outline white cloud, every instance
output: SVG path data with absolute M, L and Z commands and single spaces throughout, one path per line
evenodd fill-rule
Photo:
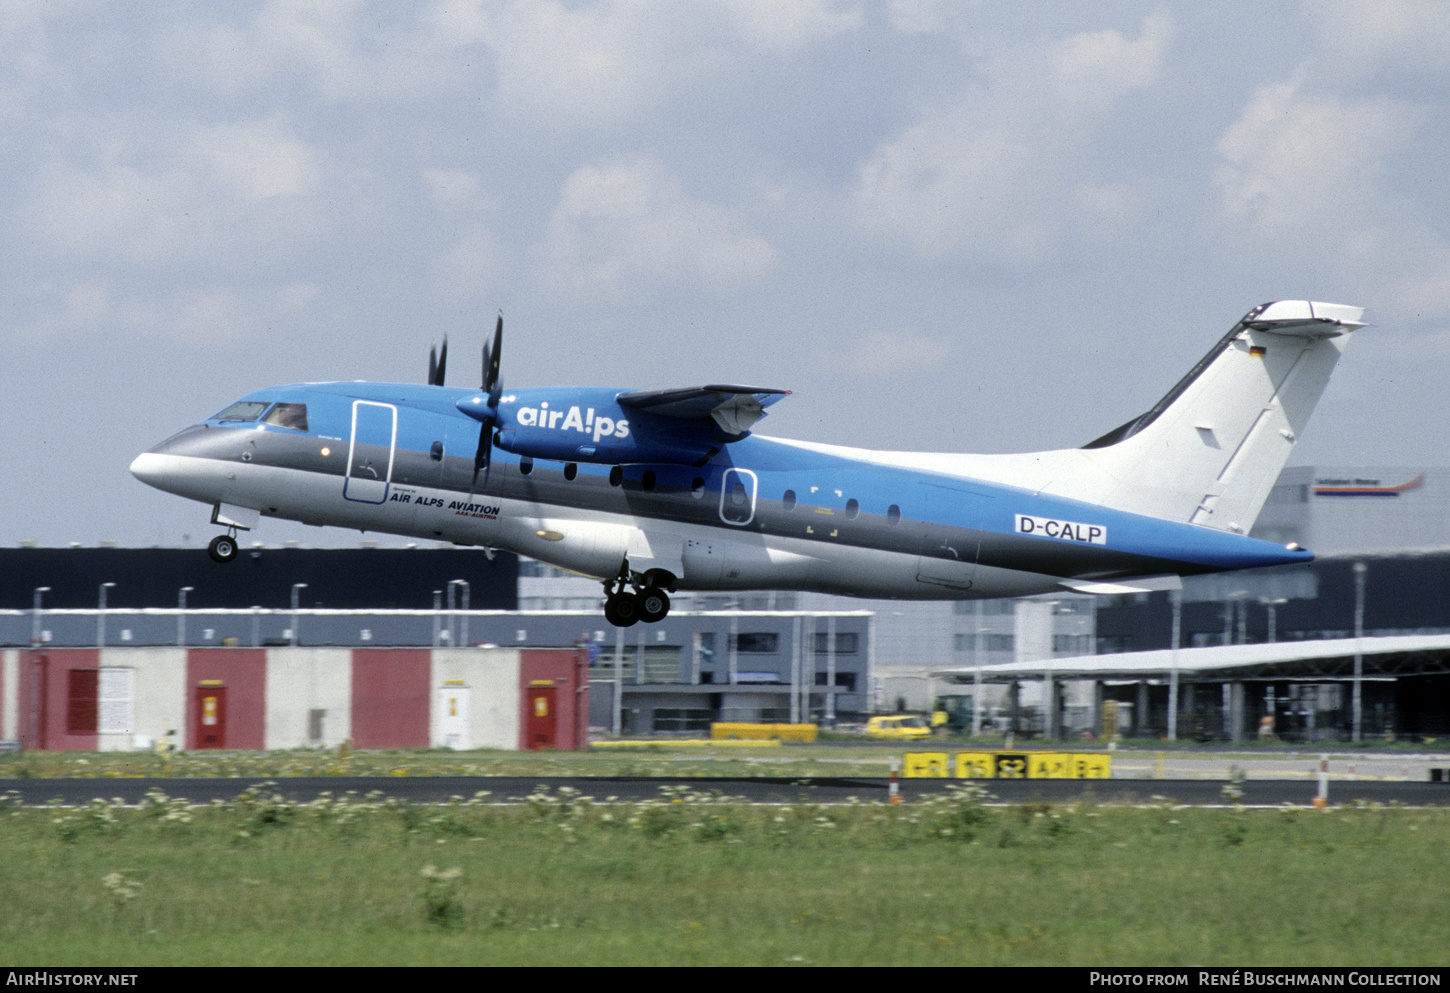
M 225 20 L 215 17 L 180 22 L 157 35 L 156 48 L 172 71 L 201 80 L 208 88 L 225 93 L 253 93 L 271 86 L 286 90 L 289 104 L 300 94 L 317 95 L 332 102 L 406 101 L 441 92 L 453 93 L 472 75 L 456 56 L 457 38 L 440 30 L 454 23 L 437 17 L 419 17 L 415 5 L 341 0 L 300 4 L 284 0 L 270 0 L 248 19 Z
M 194 139 L 192 147 L 206 163 L 214 179 L 247 200 L 262 200 L 280 197 L 296 197 L 311 194 L 317 189 L 321 172 L 318 155 L 310 146 L 270 125 L 252 124 L 232 124 L 203 128 Z
M 1099 132 L 1111 122 L 1112 102 L 1153 83 L 1160 71 L 1172 29 L 1165 17 L 1148 16 L 1134 42 L 1115 31 L 1092 32 L 994 53 L 977 66 L 987 82 L 962 92 L 952 102 L 924 110 L 912 124 L 880 145 L 858 168 L 848 208 L 866 229 L 880 232 L 926 259 L 960 253 L 1013 263 L 1036 263 L 1077 231 L 1098 242 L 1141 217 L 1147 196 L 1122 179 L 1106 180 L 1094 175 L 1093 154 Z
M 1387 98 L 1356 99 L 1303 93 L 1298 79 L 1261 87 L 1214 149 L 1222 162 L 1214 176 L 1224 218 L 1247 225 L 1257 234 L 1274 238 L 1300 231 L 1340 227 L 1373 211 L 1374 192 L 1386 158 L 1409 137 L 1414 117 L 1412 110 Z
M 1038 172 L 1042 161 L 1024 137 L 981 127 L 973 108 L 965 108 L 920 122 L 882 146 L 859 169 L 854 194 L 855 206 L 868 226 L 882 228 L 926 258 L 936 258 L 963 246 L 968 252 L 1005 253 L 1017 259 L 1029 259 L 1041 249 L 1044 237 L 1030 211 L 1018 211 L 1015 201 L 1032 185 L 1045 184 L 1047 177 Z
M 909 34 L 925 34 L 939 29 L 943 14 L 949 6 L 960 7 L 960 0 L 889 0 L 887 9 L 892 27 L 898 31 Z
M 506 3 L 473 0 L 437 6 L 432 16 L 437 36 L 455 45 L 483 45 L 496 59 L 493 95 L 503 109 L 541 131 L 614 126 L 639 119 L 714 80 L 742 72 L 742 60 L 762 53 L 779 58 L 855 29 L 863 23 L 859 2 L 832 0 L 696 0 L 684 5 L 675 0 L 603 0 L 591 3 L 564 3 L 557 0 L 516 0 Z
M 311 146 L 276 125 L 248 123 L 175 129 L 156 142 L 136 136 L 89 153 L 72 149 L 71 158 L 38 167 L 21 213 L 41 244 L 74 259 L 109 259 L 136 264 L 185 268 L 264 255 L 279 259 L 294 255 L 327 233 L 328 223 L 320 211 L 322 156 Z
M 321 292 L 317 286 L 301 282 L 259 287 L 218 284 L 156 293 L 133 287 L 118 288 L 111 280 L 34 287 L 27 295 L 37 306 L 38 315 L 27 324 L 13 329 L 12 347 L 36 347 L 59 341 L 88 341 L 102 335 L 114 340 L 163 343 L 204 350 L 229 346 L 278 328 L 290 329 L 316 321 L 312 310 Z
M 1048 56 L 1059 94 L 1069 102 L 1107 102 L 1123 96 L 1135 89 L 1149 86 L 1158 78 L 1172 32 L 1169 20 L 1162 15 L 1151 15 L 1144 19 L 1138 39 L 1129 41 L 1120 31 L 1110 30 L 1078 34 L 1057 44 Z
M 689 196 L 675 178 L 653 159 L 642 157 L 579 168 L 567 179 L 537 255 L 541 281 L 558 291 L 580 296 L 603 295 L 613 299 L 632 298 L 653 288 L 684 285 L 712 293 L 732 292 L 761 279 L 775 264 L 776 252 L 765 239 L 751 231 L 739 216 L 724 208 Z
M 1315 28 L 1327 57 L 1333 60 L 1337 70 L 1357 75 L 1368 69 L 1384 69 L 1421 76 L 1426 73 L 1443 75 L 1450 71 L 1450 14 L 1443 0 L 1302 0 L 1303 15 Z
M 1259 88 L 1215 147 L 1220 163 L 1213 176 L 1217 199 L 1210 227 L 1223 241 L 1223 251 L 1240 264 L 1262 266 L 1267 260 L 1282 274 L 1302 272 L 1358 296 L 1373 307 L 1372 319 L 1415 322 L 1450 316 L 1450 244 L 1431 204 L 1389 184 L 1388 175 L 1405 175 L 1405 158 L 1411 158 L 1431 116 L 1423 107 L 1385 96 L 1350 97 L 1314 92 L 1299 77 Z
M 714 0 L 714 4 L 742 38 L 760 48 L 777 48 L 792 49 L 860 27 L 864 23 L 859 3 L 840 0 Z M 691 6 L 697 14 L 703 5 L 697 2 Z

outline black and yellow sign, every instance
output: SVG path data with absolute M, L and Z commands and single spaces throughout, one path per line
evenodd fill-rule
M 903 757 L 902 775 L 907 778 L 1027 778 L 1038 779 L 1055 778 L 1078 779 L 1111 777 L 1111 756 L 1104 753 L 1079 753 L 1038 751 L 1022 752 L 964 752 L 953 753 L 941 752 L 908 752 Z

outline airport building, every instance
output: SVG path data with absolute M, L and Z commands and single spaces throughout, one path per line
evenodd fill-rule
M 230 721 L 229 747 L 304 747 L 349 741 L 400 746 L 503 747 L 540 740 L 530 721 L 540 713 L 559 716 L 550 747 L 567 747 L 575 726 L 618 734 L 707 732 L 713 720 L 856 722 L 867 713 L 872 616 L 860 610 L 727 609 L 675 609 L 662 623 L 615 630 L 600 615 L 600 584 L 587 581 L 588 596 L 519 599 L 520 585 L 543 581 L 544 567 L 508 555 L 450 547 L 404 549 L 315 549 L 254 547 L 223 567 L 197 549 L 0 549 L 0 696 L 0 739 L 46 748 L 128 747 L 133 735 L 153 738 L 174 730 L 194 747 L 220 747 L 197 730 L 198 713 Z M 406 714 L 406 730 L 379 737 L 371 714 Z M 539 676 L 539 666 L 580 657 L 583 671 Z M 557 687 L 558 703 L 539 704 L 540 678 Z M 71 720 L 75 708 L 94 717 Z
M 331 700 L 358 684 L 359 652 L 426 649 L 430 708 L 444 688 L 436 660 L 451 652 L 560 650 L 584 653 L 588 726 L 612 733 L 699 733 L 715 720 L 852 722 L 872 712 L 927 709 L 940 694 L 972 695 L 987 725 L 1062 736 L 1103 731 L 1104 703 L 1114 701 L 1119 727 L 1137 735 L 1184 734 L 1231 738 L 1255 733 L 1267 715 L 1282 736 L 1350 734 L 1346 639 L 1450 634 L 1450 468 L 1296 468 L 1284 470 L 1253 535 L 1312 548 L 1321 556 L 1310 565 L 1188 578 L 1181 592 L 1092 597 L 1069 593 L 1011 601 L 920 602 L 859 600 L 793 592 L 678 594 L 665 622 L 620 630 L 602 621 L 600 583 L 511 556 L 455 547 L 322 549 L 251 547 L 233 565 L 216 566 L 199 549 L 0 549 L 0 738 L 20 737 L 26 669 L 37 650 L 103 649 L 102 670 L 127 649 L 250 649 L 330 685 Z M 1450 712 L 1443 650 L 1418 643 L 1399 655 L 1371 652 L 1360 661 L 1361 734 L 1433 734 Z M 294 731 L 261 740 L 304 744 L 336 737 L 366 738 L 333 707 L 309 706 L 334 718 L 287 718 Z M 1174 672 L 1129 664 L 1132 656 L 1173 649 L 1175 627 L 1180 651 L 1218 650 Z M 1303 644 L 1306 659 L 1264 663 L 1221 653 L 1228 648 L 1291 642 Z M 289 651 L 338 650 L 329 665 L 281 661 Z M 1101 657 L 1126 655 L 1116 669 Z

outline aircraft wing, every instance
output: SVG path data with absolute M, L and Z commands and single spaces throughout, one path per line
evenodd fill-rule
M 615 398 L 620 405 L 656 415 L 684 420 L 713 420 L 722 431 L 731 435 L 745 434 L 765 413 L 764 408 L 790 394 L 788 390 L 725 385 L 708 385 L 700 387 L 659 390 L 628 391 Z

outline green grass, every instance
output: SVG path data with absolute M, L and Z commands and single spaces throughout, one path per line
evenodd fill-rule
M 98 802 L 86 808 L 0 806 L 0 929 L 7 965 L 338 964 L 519 964 L 1406 965 L 1442 965 L 1450 939 L 1450 891 L 1437 880 L 1450 848 L 1450 811 L 1376 807 L 1264 810 L 1062 805 L 983 806 L 973 788 L 914 805 L 751 806 L 677 788 L 657 801 L 612 805 L 560 790 L 508 808 L 477 801 L 425 807 L 356 796 L 294 804 L 262 787 L 227 803 L 192 809 L 157 792 L 138 810 Z
M 390 750 L 301 749 L 280 751 L 194 751 L 163 755 L 151 752 L 0 752 L 0 778 L 178 778 L 340 776 L 663 776 L 675 777 L 887 776 L 892 758 L 914 747 L 900 743 L 868 745 L 848 749 L 825 746 L 798 746 L 767 748 L 677 748 L 664 741 L 622 751 L 575 752 L 478 750 L 461 752 L 446 749 Z

